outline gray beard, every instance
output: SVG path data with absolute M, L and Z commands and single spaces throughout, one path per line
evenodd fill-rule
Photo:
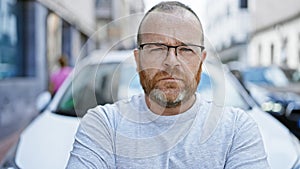
M 176 107 L 180 105 L 187 95 L 187 91 L 185 90 L 184 90 L 178 94 L 177 98 L 173 101 L 168 101 L 164 93 L 159 89 L 154 89 L 150 92 L 149 96 L 151 99 L 161 106 L 167 108 L 172 108 Z

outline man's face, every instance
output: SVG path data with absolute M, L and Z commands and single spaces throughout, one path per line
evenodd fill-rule
M 164 107 L 170 108 L 178 106 L 190 98 L 195 92 L 200 79 L 202 61 L 205 59 L 205 52 L 198 51 L 197 55 L 193 55 L 189 57 L 184 56 L 179 50 L 175 51 L 175 48 L 169 48 L 167 54 L 157 56 L 154 51 L 149 49 L 149 51 L 145 45 L 144 49 L 136 50 L 135 53 L 135 57 L 137 62 L 140 80 L 146 95 L 152 100 Z M 167 13 L 150 14 L 144 21 L 141 30 L 141 44 L 154 43 L 158 43 L 166 45 L 175 46 L 186 44 L 202 45 L 201 40 L 202 30 L 200 29 L 200 25 L 195 17 L 187 11 L 181 14 L 165 14 Z

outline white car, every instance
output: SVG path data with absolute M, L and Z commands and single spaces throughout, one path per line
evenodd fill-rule
M 100 104 L 110 103 L 123 98 L 127 98 L 142 91 L 134 63 L 132 51 L 96 51 L 76 65 L 72 75 L 66 80 L 55 96 L 45 110 L 22 132 L 19 142 L 5 162 L 4 167 L 9 168 L 36 169 L 64 169 L 67 163 L 74 139 L 75 134 L 81 118 L 86 112 L 86 110 Z M 214 62 L 206 61 L 204 65 L 204 69 L 198 91 L 208 99 L 214 98 L 217 102 L 242 108 L 252 115 L 257 122 L 261 131 L 268 157 L 268 161 L 273 169 L 284 169 L 299 168 L 300 147 L 298 139 L 290 133 L 288 129 L 267 113 L 260 110 L 252 99 L 233 76 L 222 66 L 216 66 Z

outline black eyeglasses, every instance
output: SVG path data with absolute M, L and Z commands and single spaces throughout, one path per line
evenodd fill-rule
M 170 48 L 174 48 L 176 56 L 188 57 L 199 56 L 200 56 L 201 52 L 205 49 L 205 47 L 201 45 L 187 44 L 186 44 L 175 46 L 168 45 L 160 43 L 147 43 L 139 45 L 139 49 L 145 51 L 145 54 L 153 56 L 153 57 L 158 56 L 162 57 L 163 56 L 167 56 Z

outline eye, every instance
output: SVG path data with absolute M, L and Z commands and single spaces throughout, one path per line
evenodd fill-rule
M 144 48 L 144 49 L 155 52 L 156 51 L 162 51 L 167 50 L 167 47 L 163 45 L 157 44 L 147 44 L 149 45 L 145 45 Z
M 164 50 L 164 48 L 162 47 L 154 47 L 150 49 L 153 51 L 157 51 Z
M 182 46 L 178 48 L 180 52 L 187 53 L 194 53 L 194 51 L 191 47 L 187 46 Z

